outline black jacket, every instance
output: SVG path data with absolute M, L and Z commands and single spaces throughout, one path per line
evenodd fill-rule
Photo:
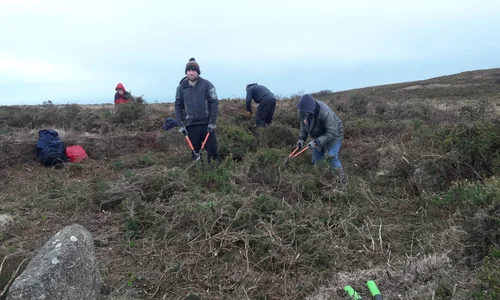
M 246 105 L 246 109 L 247 111 L 251 111 L 251 102 L 253 98 L 256 103 L 272 99 L 275 99 L 275 95 L 266 87 L 265 86 L 254 83 L 255 84 L 250 84 L 247 86 Z
M 201 77 L 199 77 L 194 87 L 190 85 L 187 78 L 184 77 L 177 88 L 176 94 L 175 107 L 176 121 L 178 125 L 186 127 L 188 126 L 198 124 L 215 124 L 216 122 L 218 111 L 218 98 L 215 88 L 211 82 Z

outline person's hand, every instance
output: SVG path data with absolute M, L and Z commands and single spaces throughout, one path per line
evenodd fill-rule
M 188 134 L 188 132 L 186 128 L 186 127 L 180 127 L 179 130 L 179 132 L 185 136 L 189 135 Z
M 200 160 L 201 158 L 201 154 L 198 150 L 198 152 L 193 150 L 193 153 L 195 156 L 196 157 L 195 160 Z
M 252 111 L 248 111 L 247 113 L 250 118 L 252 115 Z
M 308 146 L 311 148 L 315 148 L 319 150 L 321 148 L 321 144 L 318 140 L 314 140 L 307 144 L 309 145 Z
M 302 148 L 304 144 L 304 140 L 300 139 L 299 139 L 297 143 L 297 146 L 300 150 Z
M 207 132 L 211 132 L 215 131 L 216 127 L 216 124 L 209 124 L 207 130 Z

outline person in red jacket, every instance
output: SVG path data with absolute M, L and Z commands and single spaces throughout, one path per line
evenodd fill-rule
M 114 101 L 115 107 L 117 104 L 121 104 L 126 103 L 130 101 L 130 93 L 126 91 L 124 86 L 122 83 L 118 83 L 115 89 L 116 92 L 114 97 Z

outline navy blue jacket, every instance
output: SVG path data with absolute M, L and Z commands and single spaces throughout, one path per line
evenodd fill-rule
M 215 88 L 211 82 L 201 77 L 199 77 L 195 85 L 191 86 L 185 76 L 177 87 L 175 105 L 176 122 L 179 126 L 187 127 L 191 125 L 202 124 L 216 124 L 216 121 L 218 113 L 218 98 Z
M 275 99 L 275 95 L 266 87 L 265 86 L 254 83 L 255 84 L 250 84 L 247 86 L 246 105 L 246 110 L 250 112 L 251 110 L 251 103 L 252 99 L 257 103 L 268 100 L 273 99 Z

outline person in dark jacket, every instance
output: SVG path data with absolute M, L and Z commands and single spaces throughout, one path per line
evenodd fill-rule
M 116 92 L 114 96 L 114 101 L 115 107 L 117 104 L 121 104 L 126 103 L 130 101 L 130 93 L 126 91 L 126 90 L 123 84 L 119 82 L 115 88 L 115 90 Z
M 193 160 L 199 158 L 202 143 L 209 131 L 210 135 L 205 146 L 209 163 L 211 159 L 218 160 L 216 130 L 216 123 L 218 112 L 218 99 L 215 86 L 209 81 L 199 76 L 201 73 L 199 65 L 192 57 L 186 65 L 185 70 L 186 77 L 181 80 L 176 91 L 175 107 L 176 121 L 182 134 L 187 135 L 193 144 L 194 151 L 192 154 Z
M 297 148 L 302 148 L 309 134 L 313 140 L 308 145 L 313 149 L 312 160 L 314 164 L 324 158 L 325 154 L 330 158 L 330 164 L 339 171 L 341 182 L 345 184 L 345 178 L 343 168 L 338 156 L 341 145 L 344 135 L 343 124 L 337 115 L 329 106 L 322 102 L 313 98 L 309 93 L 301 97 L 297 106 L 298 112 L 298 117 L 300 124 L 300 135 L 297 144 Z
M 266 87 L 262 85 L 255 83 L 251 83 L 246 86 L 246 110 L 251 117 L 252 111 L 251 103 L 252 99 L 259 104 L 256 115 L 256 126 L 259 127 L 266 126 L 271 124 L 275 110 L 276 104 L 276 99 L 273 93 Z

